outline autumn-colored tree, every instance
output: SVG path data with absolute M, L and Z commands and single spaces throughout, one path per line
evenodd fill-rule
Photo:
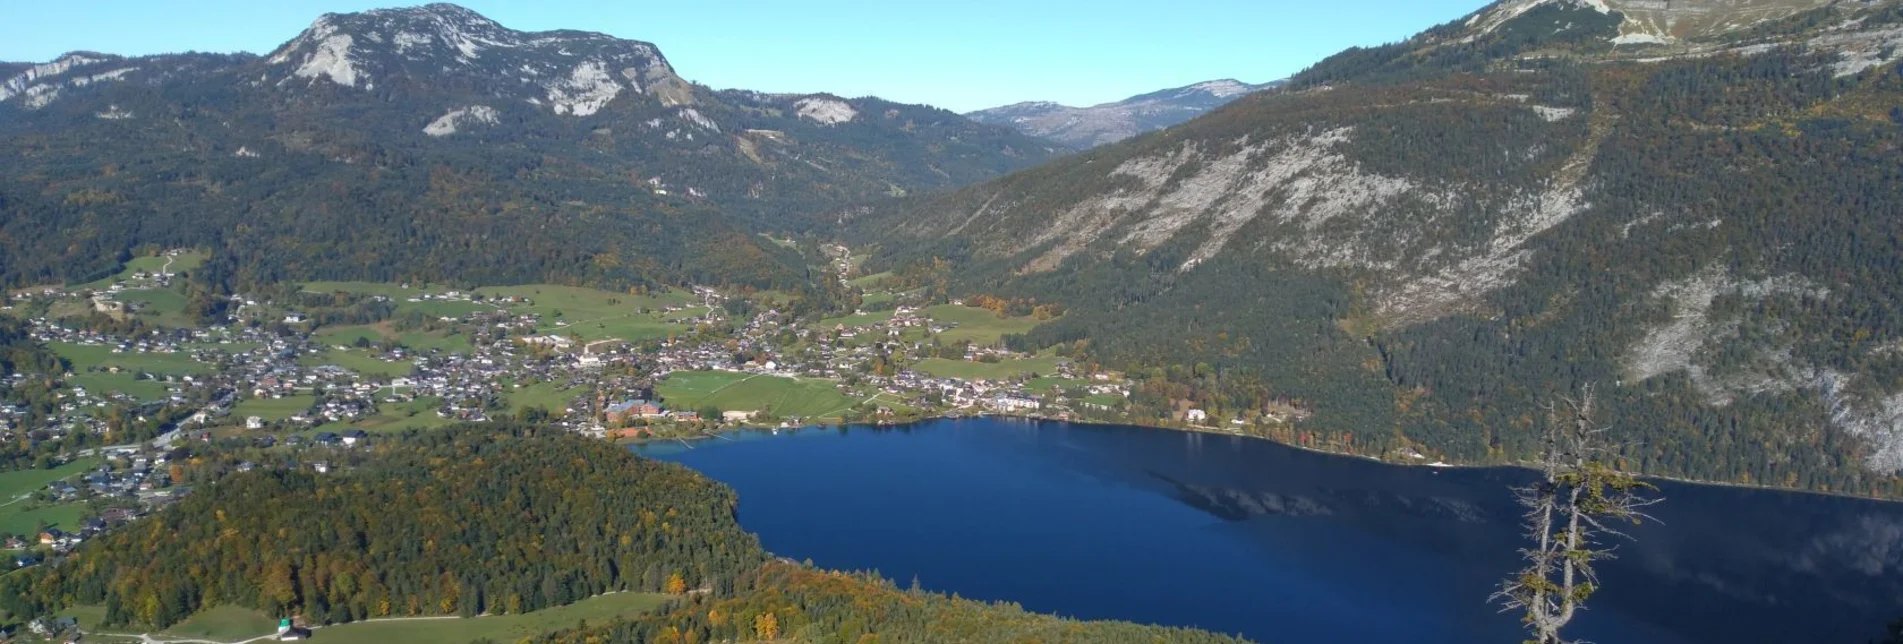
M 778 620 L 774 613 L 766 612 L 758 616 L 755 620 L 754 626 L 756 638 L 760 640 L 778 640 L 780 628 Z
M 686 583 L 680 572 L 674 572 L 669 575 L 665 581 L 663 590 L 668 594 L 677 595 L 685 594 L 686 590 Z

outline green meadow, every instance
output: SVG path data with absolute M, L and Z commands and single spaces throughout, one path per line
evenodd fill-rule
M 317 630 L 313 639 L 346 642 L 403 642 L 407 644 L 462 644 L 481 639 L 503 642 L 526 642 L 546 633 L 575 626 L 584 621 L 593 624 L 608 623 L 622 616 L 654 611 L 667 603 L 667 595 L 643 593 L 618 593 L 589 598 L 572 604 L 516 615 L 492 615 L 470 618 L 399 620 L 377 620 L 332 626 Z
M 699 410 L 710 405 L 724 411 L 764 411 L 780 417 L 822 418 L 835 416 L 850 408 L 857 402 L 840 393 L 833 382 L 825 380 L 798 379 L 720 371 L 675 372 L 657 384 L 657 392 L 670 409 Z
M 1002 317 L 987 309 L 953 305 L 938 305 L 926 308 L 923 314 L 935 321 L 957 325 L 940 335 L 941 340 L 947 344 L 968 341 L 978 345 L 989 346 L 998 344 L 1004 335 L 1026 333 L 1041 323 L 1029 316 L 1016 318 Z
M 257 416 L 267 421 L 280 421 L 309 410 L 316 400 L 314 396 L 298 395 L 272 399 L 249 398 L 240 402 L 231 409 L 230 418 L 241 424 L 247 417 Z
M 47 345 L 54 351 L 71 362 L 75 374 L 81 373 L 89 367 L 118 367 L 124 370 L 170 375 L 186 375 L 207 373 L 212 369 L 185 353 L 113 353 L 111 347 L 100 345 L 83 345 L 55 342 Z

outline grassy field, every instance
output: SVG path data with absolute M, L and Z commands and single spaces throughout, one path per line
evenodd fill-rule
M 439 293 L 449 289 L 441 287 L 407 289 L 398 284 L 365 282 L 318 281 L 306 283 L 303 290 L 315 293 L 328 293 L 341 292 L 371 295 L 381 295 L 402 302 L 409 297 L 424 293 Z
M 657 384 L 657 392 L 671 409 L 696 410 L 712 405 L 723 411 L 766 411 L 777 416 L 811 418 L 832 417 L 850 408 L 856 401 L 840 394 L 831 381 L 795 379 L 728 372 L 711 371 L 707 372 L 676 372 Z
M 49 484 L 91 470 L 99 464 L 98 459 L 79 459 L 54 469 L 46 470 L 14 470 L 0 473 L 0 502 L 9 501 L 17 497 L 43 488 Z
M 201 611 L 170 627 L 153 633 L 155 637 L 235 642 L 275 633 L 278 621 L 254 609 L 232 606 L 216 606 Z M 115 627 L 102 627 L 106 612 L 104 605 L 74 606 L 58 613 L 61 617 L 71 617 L 77 620 L 82 630 L 90 631 L 97 630 L 134 633 L 153 631 L 149 626 L 131 625 Z M 120 638 L 89 633 L 85 641 L 119 641 L 138 642 L 138 638 Z
M 988 346 L 997 344 L 1004 335 L 1026 333 L 1040 323 L 1031 317 L 1011 318 L 1000 317 L 990 310 L 972 307 L 949 305 L 939 305 L 927 308 L 924 313 L 928 317 L 940 323 L 953 323 L 955 327 L 939 335 L 946 344 L 968 341 L 978 345 Z
M 107 278 L 86 284 L 76 285 L 75 289 L 93 288 L 100 289 L 107 287 L 114 283 L 128 278 L 135 272 L 155 273 L 166 266 L 168 259 L 172 260 L 169 271 L 175 274 L 191 271 L 203 265 L 208 256 L 205 252 L 186 251 L 173 258 L 162 256 L 141 256 L 132 258 L 125 262 L 125 268 L 120 272 Z
M 667 321 L 658 312 L 646 315 L 632 314 L 614 317 L 572 321 L 567 327 L 546 323 L 538 330 L 566 336 L 573 335 L 585 342 L 610 339 L 637 341 L 665 338 L 670 333 L 688 330 L 689 326 Z
M 308 410 L 315 402 L 315 396 L 287 396 L 282 398 L 272 399 L 249 398 L 232 407 L 230 417 L 235 422 L 242 423 L 247 417 L 257 416 L 267 421 L 283 420 Z
M 825 319 L 820 322 L 822 329 L 829 330 L 838 325 L 843 325 L 849 328 L 877 323 L 881 323 L 891 320 L 896 312 L 892 311 L 876 311 L 843 317 Z
M 22 502 L 0 509 L 0 531 L 15 534 L 32 534 L 42 521 L 49 526 L 77 532 L 79 522 L 85 511 L 85 506 L 81 504 L 65 504 L 27 510 L 17 509 L 27 504 Z M 12 501 L 8 499 L 0 503 Z
M 556 383 L 546 382 L 526 386 L 509 392 L 505 397 L 513 410 L 518 410 L 539 407 L 561 415 L 572 401 L 591 395 L 586 387 L 565 389 Z
M 334 365 L 367 375 L 388 378 L 407 376 L 414 370 L 414 364 L 407 362 L 386 361 L 373 356 L 368 351 L 356 349 L 345 350 L 332 348 L 320 354 L 302 356 L 298 362 L 306 366 Z
M 448 353 L 467 352 L 472 348 L 467 337 L 457 334 L 427 333 L 414 331 L 399 332 L 386 323 L 371 325 L 356 325 L 324 328 L 315 334 L 318 340 L 325 344 L 339 346 L 353 346 L 360 337 L 374 343 L 393 341 L 415 350 L 440 349 Z
M 130 371 L 117 374 L 99 372 L 77 373 L 67 382 L 71 385 L 84 388 L 93 393 L 119 392 L 145 402 L 157 401 L 166 397 L 168 393 L 166 384 L 155 380 L 138 380 Z
M 217 606 L 199 612 L 183 621 L 160 632 L 162 636 L 220 641 L 237 641 L 275 632 L 278 621 L 254 609 L 232 606 Z
M 394 433 L 409 429 L 427 429 L 448 425 L 455 421 L 437 416 L 435 411 L 445 403 L 442 399 L 434 397 L 424 397 L 405 403 L 386 403 L 381 405 L 377 414 L 363 418 L 326 424 L 304 433 L 313 434 L 323 431 L 341 432 L 354 428 L 359 428 L 372 433 Z
M 15 501 L 23 496 L 45 488 L 48 484 L 91 470 L 100 462 L 96 459 L 80 459 L 51 470 L 17 470 L 0 473 L 0 531 L 15 534 L 31 534 L 42 521 L 50 526 L 70 530 L 77 530 L 77 525 L 85 510 L 84 505 L 72 504 L 27 509 L 29 501 Z
M 1078 379 L 1070 379 L 1052 376 L 1046 376 L 1033 379 L 1026 383 L 1026 389 L 1035 393 L 1045 393 L 1060 388 L 1068 391 L 1088 386 L 1089 381 Z
M 642 613 L 654 610 L 666 604 L 666 595 L 639 593 L 618 593 L 595 597 L 567 605 L 519 615 L 497 615 L 469 618 L 361 622 L 328 627 L 315 631 L 313 639 L 318 641 L 361 642 L 403 642 L 409 644 L 462 644 L 484 638 L 500 642 L 532 641 L 538 635 L 574 626 L 584 620 L 592 624 L 608 623 L 618 616 Z
M 163 326 L 178 328 L 190 328 L 196 326 L 195 322 L 184 313 L 188 303 L 186 298 L 181 292 L 170 289 L 144 289 L 124 291 L 116 295 L 114 299 L 125 303 L 137 305 L 138 310 L 135 315 Z
M 856 287 L 865 288 L 877 285 L 881 282 L 894 276 L 890 271 L 866 275 L 850 280 L 849 284 Z
M 99 366 L 104 367 L 117 366 L 123 369 L 170 375 L 183 375 L 208 373 L 211 367 L 198 362 L 189 355 L 182 353 L 112 353 L 110 347 L 97 345 L 82 345 L 55 342 L 47 345 L 54 351 L 71 362 L 75 373 L 80 373 L 88 367 Z
M 933 358 L 920 361 L 912 366 L 913 370 L 939 377 L 972 380 L 1003 380 L 1022 376 L 1054 374 L 1059 360 L 1054 358 L 1036 358 L 1005 360 L 995 363 L 972 362 L 968 361 Z

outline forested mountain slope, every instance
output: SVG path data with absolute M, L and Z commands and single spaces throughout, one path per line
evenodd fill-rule
M 778 228 L 790 217 L 856 200 L 961 185 L 1041 162 L 1055 153 L 1052 144 L 933 108 L 866 99 L 711 90 L 682 79 L 654 45 L 584 31 L 519 32 L 452 4 L 326 16 L 267 56 L 186 54 L 129 58 L 80 51 L 44 64 L 9 64 L 0 75 L 0 154 L 9 160 L 0 185 L 0 281 L 9 286 L 85 279 L 110 269 L 123 251 L 143 243 L 214 248 L 243 279 L 330 278 L 623 283 L 692 280 L 788 284 L 801 269 L 746 233 L 758 228 Z
M 1073 148 L 1086 149 L 1179 124 L 1254 92 L 1280 86 L 1282 81 L 1256 85 L 1225 79 L 1147 93 L 1120 101 L 1087 107 L 1073 107 L 1050 102 L 1026 102 L 969 112 L 966 116 L 979 122 L 1013 127 L 1027 134 L 1051 140 Z
M 946 195 L 843 210 L 826 223 L 881 250 L 871 265 L 924 274 L 928 258 L 947 258 L 964 291 L 1065 303 L 1070 313 L 1016 341 L 1026 348 L 1051 346 L 1127 367 L 1156 367 L 1147 396 L 1242 412 L 1285 400 L 1316 414 L 1299 427 L 1306 442 L 1360 452 L 1499 463 L 1528 456 L 1540 403 L 1582 381 L 1599 382 L 1616 401 L 1613 426 L 1627 464 L 1653 473 L 1853 492 L 1897 493 L 1903 450 L 1903 81 L 1903 5 L 1896 2 L 1511 0 L 1393 45 L 1345 51 L 1294 77 L 1288 87 L 1251 96 L 1189 123 Z
M 641 459 L 619 445 L 534 427 L 481 425 L 381 439 L 373 450 L 340 453 L 327 474 L 282 461 L 248 473 L 230 473 L 233 456 L 203 453 L 192 459 L 190 474 L 206 479 L 191 496 L 153 516 L 93 540 L 62 561 L 0 577 L 0 610 L 23 619 L 78 605 L 105 605 L 107 624 L 89 626 L 165 627 L 212 606 L 239 606 L 319 625 L 388 617 L 516 615 L 612 591 L 670 592 L 679 600 L 661 616 L 634 616 L 553 641 L 654 641 L 663 629 L 725 638 L 777 640 L 758 626 L 774 613 L 774 632 L 813 641 L 856 641 L 861 634 L 916 642 L 920 633 L 948 632 L 955 641 L 1237 641 L 1191 630 L 1102 622 L 1079 622 L 920 592 L 901 592 L 877 576 L 828 573 L 777 562 L 734 520 L 734 492 L 679 465 Z M 849 631 L 853 639 L 826 639 Z

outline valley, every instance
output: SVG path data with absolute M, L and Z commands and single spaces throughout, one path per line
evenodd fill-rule
M 1270 83 L 1211 80 L 1081 108 L 1034 100 L 963 113 L 869 96 L 714 87 L 681 72 L 736 64 L 736 53 L 637 41 L 605 31 L 519 29 L 453 3 L 323 14 L 257 53 L 65 54 L 0 68 L 0 388 L 0 641 L 237 641 L 299 636 L 345 641 L 760 642 L 1089 642 L 1568 641 L 1557 632 L 1631 642 L 1903 641 L 1896 527 L 1903 476 L 1903 0 L 1500 0 L 1384 44 L 1353 46 L 1294 71 L 1244 66 Z M 866 46 L 800 74 L 931 78 L 892 47 Z M 1185 80 L 1238 74 L 1232 65 L 1161 73 L 1137 64 L 1117 72 Z M 1019 90 L 1083 97 L 1083 76 Z M 700 33 L 657 19 L 655 37 Z M 1570 621 L 1585 596 L 1605 612 Z

